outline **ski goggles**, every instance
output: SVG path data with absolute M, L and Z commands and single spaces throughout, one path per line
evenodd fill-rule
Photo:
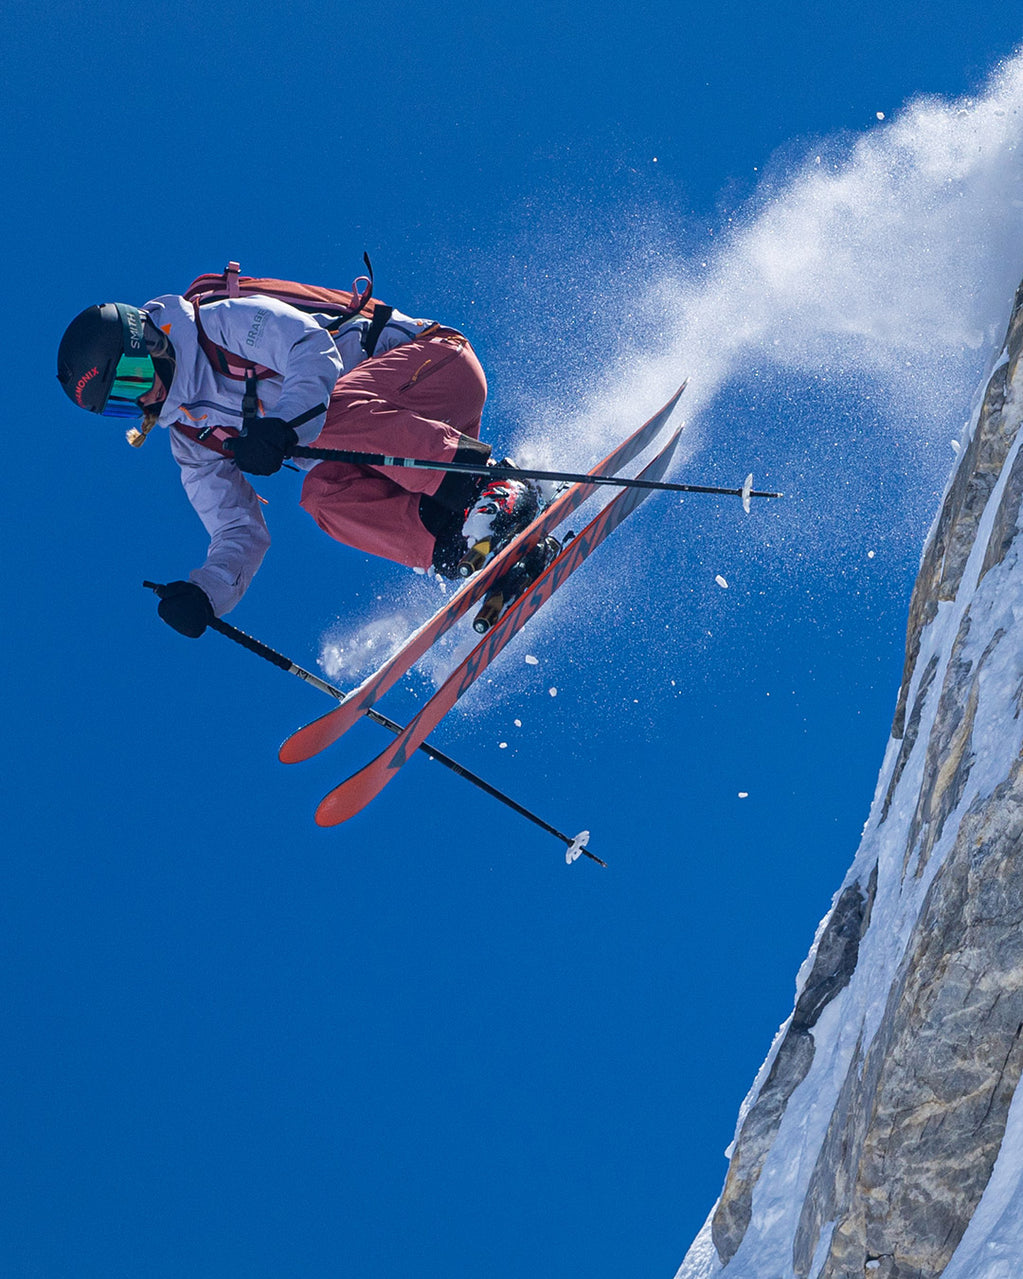
M 107 399 L 101 411 L 102 415 L 110 417 L 137 417 L 145 411 L 138 402 L 141 397 L 151 391 L 155 383 L 156 371 L 152 356 L 148 352 L 144 336 L 145 315 L 136 308 L 116 303 L 123 330 L 123 354 L 119 357 Z
M 102 415 L 110 417 L 137 417 L 145 410 L 138 402 L 140 397 L 152 390 L 155 382 L 156 370 L 151 356 L 144 357 L 120 356 L 109 395 L 101 411 Z

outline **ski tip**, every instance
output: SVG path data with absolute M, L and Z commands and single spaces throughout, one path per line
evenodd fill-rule
M 687 376 L 682 382 L 669 401 L 670 410 L 673 410 L 678 403 L 689 384 L 690 378 Z
M 306 725 L 287 738 L 279 747 L 278 758 L 281 763 L 294 764 L 308 760 L 332 742 L 329 738 L 320 739 L 313 725 L 318 725 L 320 721 L 313 721 L 311 725 Z
M 301 762 L 309 756 L 296 739 L 301 730 L 290 736 L 280 745 L 278 752 L 278 758 L 281 763 L 290 764 Z
M 339 825 L 355 814 L 359 809 L 346 803 L 347 797 L 344 784 L 329 793 L 321 800 L 314 813 L 314 821 L 318 827 L 327 828 Z
M 357 721 L 361 713 L 351 711 L 350 695 L 331 710 L 292 733 L 279 747 L 278 758 L 282 763 L 291 764 L 305 761 L 334 743 Z
M 339 820 L 334 819 L 328 810 L 324 810 L 322 802 L 314 814 L 314 820 L 316 825 L 321 828 L 329 828 L 339 824 Z

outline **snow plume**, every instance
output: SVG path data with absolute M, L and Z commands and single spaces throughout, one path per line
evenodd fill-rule
M 758 623 L 784 622 L 785 605 L 771 603 L 783 578 L 795 580 L 806 598 L 839 585 L 853 600 L 867 571 L 905 590 L 988 358 L 998 349 L 1023 259 L 1023 51 L 1002 65 L 976 97 L 953 102 L 921 97 L 861 134 L 818 141 L 771 161 L 752 200 L 712 230 L 694 231 L 671 208 L 623 208 L 594 230 L 591 209 L 558 196 L 510 230 L 505 260 L 484 264 L 498 278 L 493 313 L 476 317 L 497 336 L 479 344 L 494 385 L 486 436 L 527 464 L 580 468 L 598 460 L 687 376 L 691 381 L 675 420 L 687 422 L 673 477 L 733 487 L 752 470 L 758 487 L 785 490 L 785 502 L 759 502 L 750 518 L 720 500 L 654 498 L 622 528 L 600 570 L 605 608 L 637 633 L 684 620 L 683 642 L 696 658 L 707 637 L 738 629 L 734 610 L 748 609 L 769 582 L 768 600 L 757 603 Z M 622 616 L 613 578 L 620 573 L 634 595 L 655 541 L 658 572 L 675 580 L 671 603 Z M 578 591 L 565 590 L 529 626 L 534 645 L 577 613 L 593 658 L 602 640 Z
M 320 665 L 327 677 L 347 687 L 358 682 L 383 661 L 415 628 L 414 620 L 404 611 L 390 610 L 356 625 L 353 629 L 327 635 L 321 640 Z
M 439 607 L 455 585 L 418 575 L 390 595 L 377 597 L 362 617 L 348 612 L 320 640 L 319 665 L 328 678 L 350 689 L 378 667 Z M 439 640 L 417 666 L 418 673 L 432 686 L 439 686 L 452 667 L 469 649 L 478 637 L 469 628 L 461 627 Z
M 923 97 L 865 135 L 817 143 L 795 167 L 765 179 L 749 207 L 729 222 L 705 251 L 673 266 L 640 304 L 637 328 L 643 332 L 643 350 L 625 353 L 575 427 L 595 446 L 611 443 L 639 404 L 654 408 L 685 373 L 692 377 L 685 412 L 693 424 L 703 414 L 701 437 L 715 441 L 727 427 L 708 412 L 725 385 L 769 372 L 843 378 L 849 386 L 884 391 L 898 409 L 910 395 L 918 412 L 924 395 L 928 408 L 958 423 L 964 418 L 986 354 L 997 343 L 1023 263 L 1023 51 L 1002 66 L 979 97 L 953 102 Z M 662 354 L 651 334 L 668 328 Z M 557 447 L 565 445 L 563 421 L 558 428 Z M 945 471 L 952 459 L 946 444 L 942 457 Z
M 622 528 L 599 569 L 606 608 L 619 609 L 612 578 L 620 570 L 638 609 L 615 620 L 630 627 L 637 642 L 663 646 L 663 622 L 692 655 L 753 623 L 783 629 L 794 612 L 811 610 L 826 593 L 840 592 L 848 609 L 867 596 L 904 596 L 986 365 L 999 348 L 1023 261 L 1023 51 L 1002 65 L 976 97 L 954 101 L 920 97 L 862 133 L 813 142 L 772 161 L 748 205 L 701 234 L 665 208 L 620 218 L 606 236 L 562 234 L 562 259 L 548 251 L 551 296 L 530 298 L 541 314 L 559 301 L 569 320 L 558 343 L 533 342 L 542 362 L 575 361 L 559 378 L 535 367 L 532 385 L 556 387 L 546 402 L 513 404 L 521 427 L 512 451 L 547 465 L 595 461 L 688 375 L 690 383 L 675 419 L 687 423 L 672 478 L 734 487 L 752 470 L 758 487 L 785 491 L 784 502 L 759 501 L 749 519 L 729 500 L 654 498 Z M 579 617 L 593 658 L 604 641 L 574 591 L 565 590 L 530 626 L 534 645 Z M 652 572 L 652 554 L 658 580 L 674 582 L 669 599 L 653 611 L 636 598 L 642 580 Z M 714 584 L 718 574 L 730 583 L 727 593 Z

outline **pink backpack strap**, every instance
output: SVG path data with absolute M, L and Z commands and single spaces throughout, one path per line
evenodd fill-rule
M 206 333 L 202 324 L 200 313 L 200 298 L 196 297 L 192 302 L 199 344 L 214 370 L 231 379 L 245 382 L 245 389 L 242 400 L 243 425 L 246 425 L 259 415 L 258 380 L 268 377 L 281 376 L 272 368 L 251 362 L 212 341 Z M 329 402 L 309 408 L 289 423 L 295 429 L 326 411 Z M 200 442 L 205 443 L 207 431 L 201 437 Z
M 172 427 L 191 440 L 232 461 L 234 455 L 225 448 L 226 441 L 237 438 L 239 431 L 233 428 L 213 427 L 203 427 L 177 420 Z
M 203 326 L 200 313 L 200 298 L 195 298 L 192 303 L 199 343 L 204 353 L 216 371 L 233 380 L 246 381 L 252 378 L 259 379 L 279 375 L 274 369 L 257 364 L 231 352 L 210 339 Z
M 253 363 L 213 342 L 205 332 L 200 315 L 200 297 L 193 298 L 193 310 L 199 344 L 214 370 L 231 379 L 245 382 L 245 389 L 242 401 L 243 423 L 247 424 L 258 415 L 258 381 L 263 378 L 279 375 L 271 368 Z

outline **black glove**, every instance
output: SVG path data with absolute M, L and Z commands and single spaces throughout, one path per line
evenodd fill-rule
M 194 583 L 187 581 L 175 581 L 159 587 L 157 593 L 160 597 L 158 612 L 161 619 L 184 636 L 191 638 L 199 638 L 215 616 L 211 603 L 205 592 Z
M 248 423 L 245 434 L 226 442 L 224 447 L 232 453 L 237 466 L 244 472 L 259 475 L 270 475 L 279 470 L 291 448 L 297 443 L 297 433 L 284 419 L 269 417 L 254 419 Z

